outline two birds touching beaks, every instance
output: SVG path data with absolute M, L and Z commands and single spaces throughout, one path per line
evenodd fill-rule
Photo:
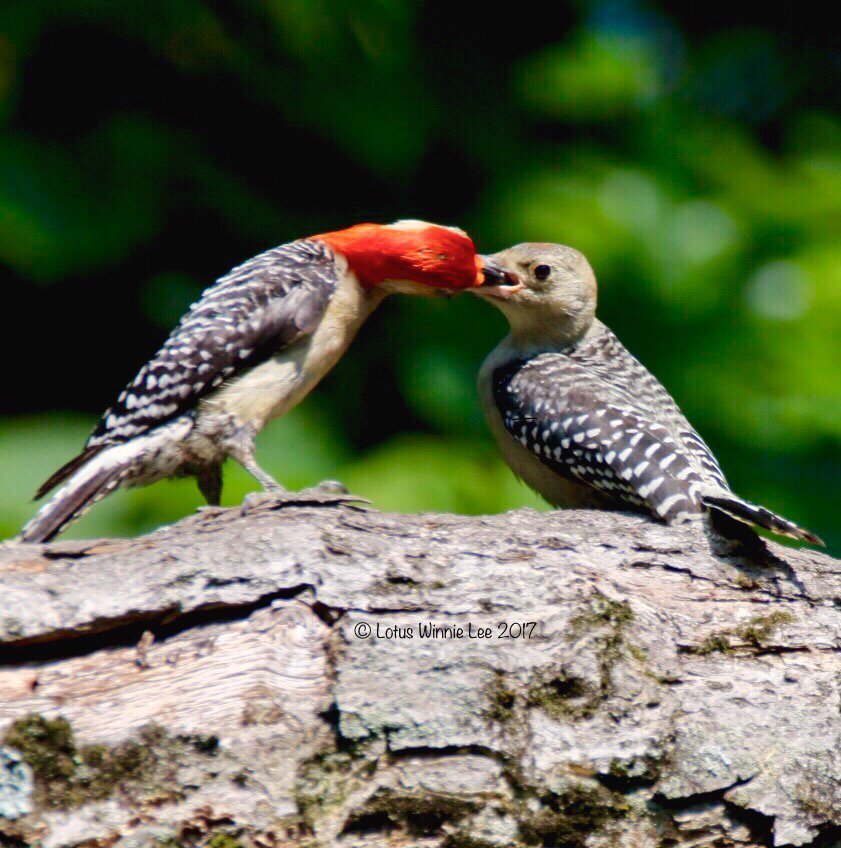
M 179 322 L 168 339 L 107 410 L 82 451 L 44 483 L 36 497 L 58 490 L 19 534 L 22 542 L 47 542 L 99 500 L 119 487 L 146 485 L 173 476 L 195 476 L 208 504 L 220 503 L 223 462 L 230 456 L 251 473 L 271 498 L 284 490 L 255 460 L 255 437 L 266 424 L 298 404 L 343 355 L 361 326 L 386 295 L 468 291 L 500 308 L 510 323 L 510 332 L 485 360 L 478 379 L 483 411 L 501 452 L 513 472 L 554 506 L 581 506 L 642 512 L 671 525 L 717 513 L 796 539 L 821 544 L 820 538 L 784 518 L 734 495 L 714 455 L 680 411 L 668 392 L 596 317 L 597 281 L 585 257 L 572 248 L 546 243 L 521 244 L 488 257 L 479 255 L 471 238 L 460 229 L 411 220 L 388 225 L 363 224 L 286 243 L 250 259 L 210 286 Z

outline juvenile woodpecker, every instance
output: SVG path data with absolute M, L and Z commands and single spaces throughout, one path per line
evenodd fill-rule
M 461 230 L 418 221 L 402 221 L 389 225 L 363 224 L 281 245 L 247 261 L 210 286 L 184 316 L 161 349 L 141 370 L 105 413 L 81 454 L 62 467 L 37 491 L 36 500 L 61 484 L 57 493 L 22 530 L 20 539 L 29 542 L 48 541 L 97 501 L 119 487 L 146 485 L 171 476 L 194 475 L 207 502 L 218 505 L 221 493 L 223 460 L 230 456 L 252 474 L 265 490 L 283 492 L 283 488 L 255 462 L 255 437 L 267 422 L 286 413 L 304 398 L 341 357 L 365 320 L 388 293 L 431 294 L 436 291 L 465 289 L 483 282 L 483 265 L 470 238 Z
M 501 310 L 509 321 L 510 333 L 485 360 L 478 379 L 483 411 L 505 459 L 516 475 L 553 505 L 639 510 L 670 524 L 699 518 L 709 511 L 721 511 L 732 518 L 796 539 L 823 545 L 816 535 L 760 506 L 745 501 L 732 492 L 714 455 L 655 377 L 632 356 L 609 329 L 596 318 L 597 283 L 587 258 L 572 248 L 551 244 L 521 244 L 489 257 L 485 284 L 472 291 Z

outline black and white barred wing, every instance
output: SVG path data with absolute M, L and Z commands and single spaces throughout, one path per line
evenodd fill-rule
M 544 354 L 527 361 L 513 364 L 497 371 L 494 377 L 494 397 L 506 428 L 511 435 L 552 470 L 568 479 L 590 486 L 617 503 L 648 511 L 670 523 L 703 510 L 701 495 L 708 487 L 695 463 L 666 427 L 650 420 L 629 405 L 625 397 L 562 354 Z
M 232 377 L 310 333 L 319 322 L 337 285 L 337 278 L 332 254 L 327 246 L 311 241 L 300 241 L 284 245 L 259 255 L 233 270 L 206 291 L 198 302 L 192 306 L 160 350 L 140 371 L 105 414 L 88 442 L 88 448 L 124 442 L 142 434 L 193 409 L 201 398 Z
M 727 480 L 716 458 L 708 446 L 686 419 L 677 404 L 662 384 L 633 356 L 607 327 L 598 322 L 598 331 L 591 341 L 570 354 L 570 358 L 588 369 L 588 373 L 622 394 L 622 398 L 616 396 L 617 405 L 624 397 L 624 405 L 635 410 L 644 417 L 668 426 L 672 434 L 676 435 L 685 450 L 703 470 L 706 479 L 725 490 L 730 489 Z

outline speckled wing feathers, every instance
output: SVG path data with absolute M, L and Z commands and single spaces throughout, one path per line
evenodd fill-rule
M 231 378 L 308 334 L 317 325 L 338 283 L 335 257 L 329 247 L 317 241 L 299 240 L 268 251 L 240 265 L 205 291 L 200 300 L 193 305 L 156 355 L 142 369 L 105 414 L 88 443 L 88 447 L 125 442 L 195 408 L 200 399 Z
M 546 353 L 509 363 L 493 373 L 493 395 L 507 431 L 546 465 L 567 479 L 588 485 L 619 504 L 648 511 L 669 522 L 703 511 L 702 491 L 726 488 L 718 464 L 659 383 L 629 354 L 611 350 L 610 381 L 604 377 L 608 361 L 603 356 L 605 346 L 614 347 L 615 338 L 604 328 L 600 337 L 574 350 Z M 642 370 L 667 399 L 660 403 L 653 385 L 633 395 Z M 685 437 L 696 436 L 689 445 Z
M 569 353 L 570 361 L 584 367 L 590 375 L 599 381 L 600 389 L 608 389 L 617 398 L 617 403 L 626 405 L 647 419 L 664 425 L 687 453 L 704 469 L 705 476 L 724 489 L 730 488 L 718 461 L 703 439 L 687 420 L 674 400 L 657 378 L 629 352 L 611 330 L 597 320 L 591 338 Z

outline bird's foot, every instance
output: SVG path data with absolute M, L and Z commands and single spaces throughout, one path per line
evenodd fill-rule
M 320 504 L 318 505 L 331 505 L 345 503 L 371 503 L 367 499 L 356 496 L 350 494 L 345 486 L 335 481 L 325 481 L 313 487 L 294 492 L 290 492 L 283 489 L 271 489 L 251 493 L 243 499 L 242 510 L 243 515 L 263 507 L 275 509 L 287 506 Z
M 242 512 L 244 515 L 263 506 L 270 505 L 282 505 L 290 494 L 287 490 L 281 487 L 276 488 L 272 487 L 258 491 L 252 492 L 245 496 L 242 503 Z

